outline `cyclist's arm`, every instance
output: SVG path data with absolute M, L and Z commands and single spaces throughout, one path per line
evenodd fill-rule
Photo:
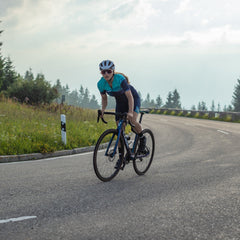
M 129 109 L 128 113 L 133 114 L 134 100 L 132 94 L 130 90 L 129 90 L 125 92 L 125 94 L 128 100 L 128 105 Z
M 107 94 L 105 93 L 106 94 L 101 94 L 102 102 L 102 114 L 104 114 L 104 112 L 107 106 L 108 101 L 107 100 Z
M 128 100 L 128 106 L 129 110 L 128 113 L 131 114 L 131 118 L 133 115 L 134 101 L 129 85 L 126 80 L 125 77 L 124 79 L 121 83 L 121 86 L 124 91 L 126 96 Z

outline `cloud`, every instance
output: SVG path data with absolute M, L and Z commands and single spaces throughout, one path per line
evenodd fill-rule
M 209 20 L 207 19 L 202 19 L 201 24 L 203 25 L 207 25 L 209 22 Z
M 21 5 L 13 8 L 14 7 L 7 9 L 7 14 L 3 17 L 3 21 L 7 26 L 9 31 L 11 30 L 15 32 L 20 32 L 23 34 L 29 34 L 29 35 L 41 32 L 46 32 L 54 28 L 54 27 L 59 26 L 64 23 L 64 21 L 66 18 L 66 14 L 60 14 L 66 11 L 66 6 L 69 2 L 69 0 L 65 0 L 57 1 L 58 0 L 45 1 L 47 0 L 39 1 L 23 0 Z
M 15 6 L 11 5 L 7 10 L 3 20 L 7 28 L 4 33 L 11 37 L 11 43 L 19 48 L 20 45 L 36 51 L 53 51 L 73 54 L 77 52 L 93 51 L 97 49 L 105 48 L 114 49 L 145 46 L 151 47 L 168 46 L 173 46 L 180 47 L 188 45 L 205 45 L 214 46 L 214 44 L 240 44 L 240 29 L 236 19 L 240 20 L 237 12 L 233 10 L 238 2 L 231 0 L 235 3 L 234 7 L 224 0 L 224 4 L 216 9 L 216 5 L 218 1 L 214 0 L 210 3 L 206 0 L 199 1 L 189 0 L 181 0 L 176 10 L 176 1 L 162 0 L 92 0 L 84 1 L 62 0 L 53 0 L 49 1 L 45 0 L 22 0 L 22 3 Z M 227 19 L 226 23 L 221 19 Z M 228 13 L 232 11 L 233 15 Z
M 221 0 L 225 3 L 215 9 L 219 1 L 213 0 L 210 3 L 206 0 L 199 1 L 189 0 L 181 0 L 178 7 L 174 9 L 175 4 L 171 1 L 167 0 L 156 1 L 156 0 L 102 0 L 75 1 L 69 0 L 53 0 L 49 1 L 45 0 L 22 0 L 22 4 L 15 7 L 11 5 L 2 19 L 9 33 L 21 36 L 30 37 L 35 40 L 43 38 L 47 41 L 54 41 L 56 40 L 64 42 L 69 41 L 85 43 L 87 45 L 95 43 L 97 47 L 102 42 L 119 42 L 130 41 L 135 42 L 158 41 L 159 43 L 167 41 L 174 43 L 187 38 L 190 42 L 191 38 L 195 43 L 200 42 L 210 43 L 215 39 L 224 39 L 220 36 L 222 31 L 225 32 L 227 41 L 236 43 L 237 39 L 240 19 L 239 14 L 235 11 L 240 4 L 236 0 L 232 0 L 233 7 L 228 1 Z M 196 35 L 204 39 L 196 42 Z
M 12 7 L 15 7 L 21 5 L 22 0 L 9 0 L 7 1 L 1 1 L 0 14 L 0 16 L 4 16 L 6 14 L 6 10 Z
M 212 28 L 204 31 L 199 31 L 195 32 L 193 31 L 185 32 L 185 38 L 191 42 L 194 42 L 202 45 L 203 44 L 213 45 L 218 44 L 226 45 L 233 44 L 240 44 L 240 29 L 233 29 L 230 25 L 226 25 L 221 27 L 216 28 Z
M 150 0 L 129 0 L 121 2 L 112 6 L 109 11 L 103 11 L 103 13 L 106 12 L 104 16 L 100 19 L 102 26 L 107 26 L 111 28 L 112 31 L 113 27 L 119 31 L 124 31 L 125 32 L 129 30 L 130 31 L 135 30 L 142 29 L 147 27 L 149 23 L 149 19 L 157 15 L 158 11 L 154 9 Z
M 109 15 L 108 17 L 112 19 L 123 19 L 129 16 L 134 10 L 135 4 L 138 2 L 136 1 L 124 1 L 126 2 L 121 2 L 120 4 L 115 7 L 114 7 L 110 10 Z
M 179 5 L 177 9 L 175 11 L 176 15 L 177 14 L 183 13 L 192 9 L 192 7 L 190 5 L 190 0 L 182 0 Z

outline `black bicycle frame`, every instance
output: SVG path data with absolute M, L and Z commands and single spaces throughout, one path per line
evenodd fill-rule
M 135 157 L 133 156 L 134 154 L 138 139 L 138 134 L 132 129 L 135 134 L 136 134 L 135 137 L 133 147 L 134 148 L 130 149 L 128 142 L 125 136 L 125 132 L 122 127 L 125 122 L 126 124 L 126 120 L 124 119 L 120 119 L 118 124 L 117 131 L 118 129 L 118 134 L 114 149 L 110 157 L 113 157 L 116 153 L 118 145 L 121 135 L 122 136 L 124 140 L 124 144 L 128 154 L 129 157 L 130 155 L 130 159 L 134 159 Z M 113 140 L 115 136 L 115 134 L 114 133 L 110 141 L 109 142 L 108 146 L 105 153 L 105 156 L 109 156 L 108 152 Z M 141 123 L 144 112 L 141 112 L 139 123 Z M 101 115 L 101 111 L 99 109 L 98 112 L 98 122 L 99 120 L 99 116 Z M 108 123 L 103 119 L 101 120 L 105 123 Z M 105 113 L 108 114 L 113 114 L 111 113 Z M 131 125 L 132 127 L 134 126 L 132 125 Z
M 116 153 L 119 141 L 121 136 L 122 136 L 124 140 L 124 144 L 128 154 L 130 157 L 131 158 L 133 159 L 134 157 L 132 156 L 134 153 L 138 138 L 138 136 L 136 133 L 134 142 L 133 147 L 134 148 L 130 149 L 128 142 L 125 136 L 125 132 L 122 127 L 125 121 L 122 119 L 120 119 L 118 124 L 117 131 L 118 129 L 118 134 L 117 138 L 113 152 L 112 152 L 110 157 L 113 157 Z M 114 133 L 110 141 L 109 142 L 108 146 L 105 153 L 105 156 L 109 156 L 108 152 L 113 140 L 115 136 L 115 134 Z

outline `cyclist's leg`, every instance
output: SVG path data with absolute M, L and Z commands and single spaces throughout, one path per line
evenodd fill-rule
M 122 148 L 124 147 L 122 146 L 120 140 L 118 143 L 118 148 L 119 158 L 116 163 L 115 168 L 116 169 L 120 168 L 122 166 L 120 166 L 122 162 L 121 159 L 123 156 L 123 152 L 124 152 Z M 117 119 L 116 124 L 118 126 L 119 121 Z M 125 129 L 125 126 L 124 127 Z
M 132 117 L 131 122 L 134 126 L 134 131 L 138 134 L 140 134 L 142 132 L 142 128 L 141 124 L 137 121 L 138 113 L 134 111 L 133 114 L 133 119 Z
M 124 113 L 128 111 L 128 106 L 116 104 L 115 112 L 122 113 Z M 118 126 L 120 118 L 118 117 L 120 116 L 115 116 L 116 125 Z M 126 126 L 124 122 L 123 126 L 123 130 L 125 130 L 125 126 Z M 118 147 L 121 147 L 120 143 L 119 142 Z
M 124 148 L 123 150 L 124 146 L 120 144 L 122 143 L 119 140 L 118 144 L 118 148 L 119 158 L 116 163 L 115 168 L 115 169 L 119 169 L 121 166 L 122 162 L 121 158 L 122 160 L 124 153 Z M 120 107 L 117 105 L 116 106 L 115 112 L 119 112 L 122 113 L 127 112 L 125 111 Z M 119 123 L 119 116 L 115 116 L 116 123 L 117 127 Z M 124 123 L 123 129 L 125 129 L 125 125 Z
M 137 120 L 138 114 L 140 111 L 140 99 L 136 98 L 134 98 L 134 107 L 133 116 L 131 120 L 131 123 L 135 126 L 133 130 L 138 134 L 140 134 L 142 131 L 143 130 L 141 125 Z
M 142 152 L 146 151 L 145 150 L 146 144 L 146 139 L 142 132 L 142 130 L 143 130 L 141 125 L 137 120 L 138 115 L 139 111 L 139 109 L 138 105 L 136 106 L 134 106 L 134 110 L 133 117 L 131 121 L 131 122 L 135 127 L 134 126 L 134 131 L 139 135 L 140 139 L 139 151 Z

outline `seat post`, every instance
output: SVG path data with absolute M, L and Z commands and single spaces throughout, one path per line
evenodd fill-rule
M 143 122 L 142 121 L 142 118 L 144 114 L 144 112 L 140 112 L 141 116 L 140 117 L 139 123 Z

